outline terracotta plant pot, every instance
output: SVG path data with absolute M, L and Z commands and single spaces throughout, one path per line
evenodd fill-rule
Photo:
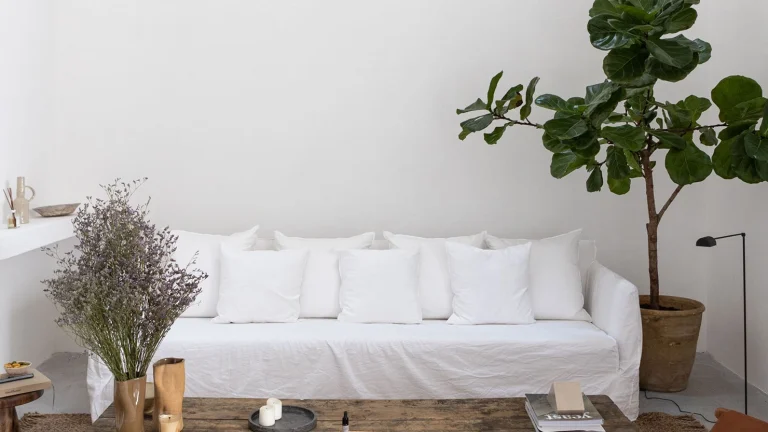
M 146 382 L 146 376 L 126 381 L 115 381 L 114 386 L 114 400 L 115 420 L 116 430 L 119 432 L 144 432 L 144 413 Z
M 185 388 L 185 368 L 184 359 L 176 358 L 165 358 L 154 363 L 153 368 L 155 395 L 154 399 L 153 422 L 156 431 L 161 431 L 160 418 L 161 415 L 170 415 L 179 422 L 174 422 L 177 426 L 173 428 L 175 432 L 183 430 L 182 406 Z
M 670 296 L 660 296 L 660 304 L 661 308 L 672 308 L 676 310 L 653 310 L 641 308 L 643 335 L 643 348 L 640 369 L 640 389 L 662 392 L 678 392 L 686 389 L 695 359 L 696 350 L 703 312 L 705 308 L 703 304 L 695 300 Z M 640 305 L 650 304 L 650 295 L 640 295 Z

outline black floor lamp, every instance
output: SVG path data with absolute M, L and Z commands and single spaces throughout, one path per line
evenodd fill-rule
M 717 240 L 720 239 L 742 236 L 742 260 L 743 282 L 743 322 L 744 344 L 744 392 L 745 404 L 744 411 L 746 415 L 748 412 L 748 391 L 747 368 L 748 364 L 747 357 L 747 321 L 746 316 L 747 312 L 746 289 L 746 262 L 745 233 L 740 233 L 718 237 L 713 237 L 709 236 L 698 239 L 695 246 L 706 247 L 713 247 L 717 245 Z

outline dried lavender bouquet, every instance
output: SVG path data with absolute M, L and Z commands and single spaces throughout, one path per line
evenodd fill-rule
M 100 358 L 114 375 L 117 381 L 125 381 L 145 376 L 159 345 L 176 319 L 194 300 L 201 290 L 200 284 L 208 275 L 194 268 L 195 258 L 183 268 L 172 258 L 177 238 L 168 227 L 159 229 L 148 220 L 148 202 L 133 206 L 130 201 L 133 194 L 147 178 L 126 183 L 116 179 L 112 184 L 100 186 L 106 193 L 106 199 L 94 199 L 88 196 L 87 204 L 81 207 L 73 221 L 77 244 L 72 251 L 60 254 L 56 247 L 44 249 L 50 256 L 56 259 L 57 267 L 52 278 L 44 281 L 47 286 L 45 292 L 61 313 L 56 323 L 69 332 L 81 346 Z

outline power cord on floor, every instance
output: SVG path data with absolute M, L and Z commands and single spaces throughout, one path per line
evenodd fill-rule
M 651 400 L 659 400 L 664 401 L 671 402 L 677 407 L 678 411 L 685 414 L 696 415 L 701 417 L 705 421 L 712 424 L 717 423 L 709 419 L 702 414 L 696 412 L 692 412 L 683 410 L 677 402 L 671 399 L 664 398 L 651 396 L 648 397 L 647 390 L 643 390 L 644 395 L 646 399 Z

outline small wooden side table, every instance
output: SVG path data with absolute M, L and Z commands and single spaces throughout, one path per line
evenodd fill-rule
M 19 420 L 16 411 L 16 406 L 23 405 L 38 399 L 44 394 L 44 389 L 31 392 L 18 394 L 16 395 L 0 398 L 0 432 L 19 432 Z

